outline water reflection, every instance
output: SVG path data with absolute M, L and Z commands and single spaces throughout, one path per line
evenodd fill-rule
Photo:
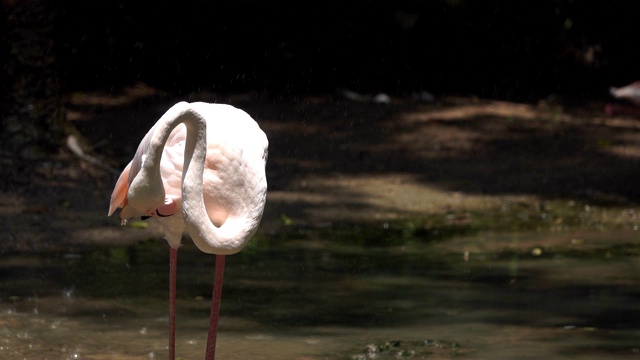
M 489 358 L 581 356 L 596 358 L 640 354 L 640 301 L 640 263 L 636 232 L 618 232 L 488 234 L 425 243 L 419 239 L 404 239 L 384 248 L 379 240 L 373 248 L 365 248 L 357 241 L 307 234 L 302 238 L 259 240 L 241 253 L 228 258 L 218 345 L 221 359 L 383 359 L 463 356 Z M 166 358 L 168 249 L 162 241 L 151 241 L 133 246 L 77 249 L 65 253 L 5 256 L 1 265 L 0 357 L 4 359 L 90 359 L 145 359 Z M 201 358 L 204 353 L 214 259 L 187 244 L 179 252 L 177 354 L 184 359 Z

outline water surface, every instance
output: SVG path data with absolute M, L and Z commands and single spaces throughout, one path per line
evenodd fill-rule
M 360 239 L 339 238 L 309 233 L 290 238 L 262 238 L 227 260 L 217 351 L 219 359 L 266 359 L 412 359 L 457 357 L 502 359 L 523 358 L 573 358 L 640 357 L 640 247 L 637 231 L 593 232 L 541 232 L 522 234 L 487 234 L 428 242 L 417 238 L 365 246 Z M 103 247 L 71 249 L 59 253 L 5 255 L 0 266 L 0 359 L 166 359 L 167 353 L 168 247 L 163 241 L 151 241 L 127 247 Z M 201 359 L 204 355 L 214 259 L 187 244 L 179 251 L 177 355 L 183 359 Z

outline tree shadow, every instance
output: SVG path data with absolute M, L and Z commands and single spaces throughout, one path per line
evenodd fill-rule
M 350 101 L 336 95 L 306 96 L 287 96 L 269 93 L 219 94 L 200 92 L 179 98 L 158 94 L 126 105 L 95 108 L 90 121 L 78 122 L 85 134 L 95 143 L 102 143 L 100 151 L 112 158 L 114 167 L 121 168 L 130 160 L 140 140 L 161 114 L 178 100 L 229 103 L 248 112 L 264 129 L 270 141 L 267 171 L 270 194 L 288 194 L 270 199 L 269 209 L 276 211 L 275 218 L 283 214 L 296 214 L 304 223 L 318 210 L 335 213 L 336 221 L 346 212 L 373 211 L 371 201 L 372 192 L 362 192 L 358 186 L 343 186 L 344 179 L 397 178 L 397 182 L 407 180 L 445 192 L 482 196 L 532 196 L 542 200 L 574 200 L 600 206 L 632 206 L 639 201 L 634 184 L 636 168 L 640 158 L 640 123 L 629 117 L 606 117 L 594 111 L 601 104 L 590 104 L 582 108 L 524 104 L 466 98 L 444 98 L 431 105 L 398 98 L 391 104 Z M 381 211 L 394 211 L 392 207 L 379 206 Z M 311 185 L 313 179 L 325 179 Z

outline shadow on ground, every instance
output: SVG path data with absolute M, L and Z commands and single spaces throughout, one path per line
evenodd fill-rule
M 430 104 L 397 98 L 388 104 L 352 101 L 335 94 L 316 96 L 282 96 L 275 94 L 251 93 L 233 95 L 200 93 L 177 99 L 140 83 L 116 93 L 71 93 L 68 103 L 68 116 L 93 145 L 93 151 L 105 164 L 121 170 L 130 159 L 139 141 L 154 122 L 174 103 L 180 100 L 229 103 L 243 109 L 255 118 L 268 135 L 270 142 L 268 169 L 269 199 L 263 227 L 271 232 L 291 219 L 298 225 L 324 226 L 341 221 L 374 221 L 464 211 L 482 211 L 500 206 L 502 199 L 535 204 L 539 208 L 549 201 L 564 201 L 606 207 L 635 207 L 638 201 L 634 182 L 640 154 L 640 121 L 631 117 L 610 117 L 601 112 L 603 103 L 568 108 L 556 103 L 525 104 L 467 98 L 442 98 Z M 80 243 L 80 237 L 99 236 L 98 242 L 126 242 L 149 234 L 124 235 L 115 218 L 105 218 L 109 195 L 116 178 L 107 172 L 64 153 L 50 160 L 25 166 L 23 171 L 14 171 L 1 189 L 5 196 L 0 206 L 0 220 L 12 230 L 3 236 L 15 243 L 38 236 L 40 246 L 46 247 L 46 241 Z M 4 158 L 3 166 L 16 165 L 12 160 Z M 24 245 L 32 251 L 35 245 Z

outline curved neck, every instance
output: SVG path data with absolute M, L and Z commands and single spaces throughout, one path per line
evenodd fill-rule
M 168 110 L 160 119 L 154 127 L 148 146 L 145 159 L 140 172 L 141 176 L 135 178 L 147 177 L 157 183 L 150 188 L 155 188 L 155 200 L 159 206 L 164 203 L 164 191 L 160 171 L 160 163 L 165 143 L 174 128 L 180 124 L 184 124 L 187 130 L 182 181 L 182 210 L 185 224 L 185 228 L 198 248 L 203 252 L 224 255 L 238 253 L 256 230 L 261 218 L 253 217 L 253 211 L 244 214 L 237 214 L 231 213 L 222 226 L 216 227 L 209 218 L 205 206 L 203 194 L 203 176 L 207 150 L 207 120 L 189 104 L 185 102 L 180 102 Z M 158 191 L 157 182 L 160 181 L 161 191 Z

